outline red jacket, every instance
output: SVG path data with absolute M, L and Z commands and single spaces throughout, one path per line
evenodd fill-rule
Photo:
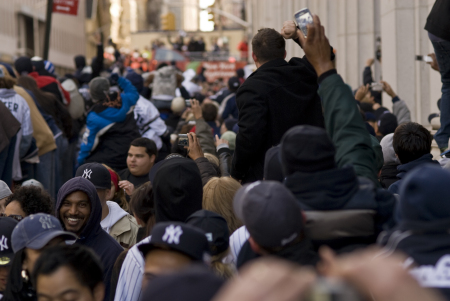
M 42 76 L 37 73 L 38 72 L 32 72 L 28 74 L 28 75 L 34 78 L 36 81 L 39 88 L 44 91 L 49 92 L 55 95 L 62 103 L 66 105 L 70 104 L 70 95 L 68 91 L 64 90 L 64 89 L 59 82 L 59 81 L 54 78 L 50 76 Z

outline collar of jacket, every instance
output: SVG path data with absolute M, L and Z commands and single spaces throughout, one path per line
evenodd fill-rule
M 352 166 L 345 166 L 342 168 L 338 168 L 312 173 L 297 172 L 287 177 L 284 182 L 286 187 L 294 194 L 304 210 L 334 210 L 344 208 L 346 204 L 359 189 L 358 179 Z
M 285 59 L 277 58 L 279 59 L 274 59 L 267 62 L 261 65 L 253 74 L 255 74 L 255 73 L 265 69 L 268 68 L 278 67 L 288 65 L 288 64 Z
M 421 157 L 413 161 L 409 162 L 405 164 L 402 164 L 397 167 L 398 172 L 397 177 L 401 179 L 405 176 L 407 172 L 418 166 L 423 164 L 430 163 L 439 164 L 438 161 L 434 160 L 431 154 L 426 154 Z
M 276 256 L 290 261 L 295 262 L 301 265 L 310 265 L 315 266 L 318 261 L 318 257 L 317 253 L 313 250 L 313 246 L 309 238 L 305 237 L 303 240 L 293 245 L 286 248 L 275 254 Z

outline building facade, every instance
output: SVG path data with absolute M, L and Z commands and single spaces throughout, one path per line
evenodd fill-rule
M 297 10 L 308 7 L 313 14 L 317 14 L 320 18 L 330 42 L 336 51 L 337 70 L 348 84 L 355 89 L 362 84 L 362 75 L 367 59 L 374 58 L 377 47 L 381 46 L 382 56 L 381 63 L 377 61 L 372 69 L 377 81 L 382 79 L 388 82 L 401 99 L 405 100 L 410 108 L 412 120 L 428 126 L 428 115 L 433 112 L 438 112 L 437 101 L 440 97 L 441 91 L 440 75 L 423 62 L 415 60 L 415 55 L 425 55 L 433 52 L 433 48 L 424 29 L 427 17 L 435 0 L 285 0 L 281 1 L 265 0 L 246 0 L 246 9 L 249 22 L 253 25 L 250 31 L 251 35 L 256 33 L 260 28 L 267 27 L 281 30 L 284 20 L 293 20 L 293 15 Z M 287 41 L 287 59 L 293 56 L 302 56 L 303 52 L 299 46 L 292 41 Z M 392 105 L 390 98 L 384 93 L 383 98 L 383 105 L 389 109 Z M 381 42 L 376 41 L 381 38 Z
M 0 1 L 0 45 L 0 60 L 5 62 L 12 63 L 16 57 L 24 55 L 30 56 L 42 56 L 43 52 L 47 1 L 43 0 L 9 0 L 7 1 Z M 69 70 L 74 67 L 73 56 L 86 53 L 85 23 L 86 15 L 86 1 L 79 1 L 78 15 L 74 16 L 54 13 L 52 16 L 52 21 L 49 56 L 49 60 L 61 70 Z

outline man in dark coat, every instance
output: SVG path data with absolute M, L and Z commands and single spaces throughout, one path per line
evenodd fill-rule
M 244 82 L 237 92 L 236 101 L 239 112 L 239 132 L 236 139 L 236 147 L 233 160 L 231 175 L 236 179 L 241 180 L 245 183 L 263 179 L 264 153 L 273 146 L 279 144 L 284 133 L 293 126 L 306 124 L 320 127 L 324 127 L 322 109 L 318 93 L 317 76 L 313 68 L 306 58 L 292 58 L 289 62 L 285 61 L 286 54 L 285 47 L 285 41 L 282 35 L 273 29 L 266 28 L 259 31 L 252 40 L 253 51 L 252 55 L 258 69 Z M 283 33 L 285 38 L 299 38 L 296 36 L 288 36 Z M 296 27 L 293 22 L 288 25 Z
M 104 272 L 105 294 L 105 301 L 109 300 L 110 286 L 110 280 L 114 264 L 117 258 L 123 249 L 107 232 L 102 229 L 100 224 L 102 217 L 102 207 L 95 187 L 88 179 L 81 177 L 76 177 L 66 182 L 59 190 L 55 212 L 56 217 L 58 217 L 65 230 L 75 233 L 79 237 L 75 243 L 92 248 L 102 261 Z M 89 170 L 85 170 L 86 177 L 91 177 Z

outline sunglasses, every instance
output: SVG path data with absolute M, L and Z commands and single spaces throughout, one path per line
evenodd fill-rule
M 20 222 L 23 219 L 25 218 L 20 215 L 9 215 L 9 216 L 4 213 L 0 213 L 0 217 L 8 217 Z

